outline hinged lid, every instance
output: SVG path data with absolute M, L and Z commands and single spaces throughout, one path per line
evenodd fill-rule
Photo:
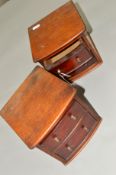
M 34 62 L 42 61 L 49 58 L 54 55 L 58 53 L 74 42 L 83 31 L 84 33 L 85 27 L 85 26 L 75 6 L 72 1 L 70 1 L 59 8 L 44 18 L 33 25 L 28 29 L 29 33 L 30 43 L 32 51 L 32 54 Z
M 70 103 L 76 92 L 76 90 L 68 84 L 38 66 L 37 66 L 22 84 L 8 102 L 3 108 L 0 112 L 1 115 L 15 131 L 26 144 L 31 148 L 35 147 L 48 133 L 60 119 L 62 116 L 67 107 Z

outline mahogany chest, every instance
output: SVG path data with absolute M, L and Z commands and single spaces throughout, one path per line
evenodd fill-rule
M 101 118 L 92 107 L 82 100 L 79 96 L 78 89 L 74 86 L 73 81 L 83 76 L 101 64 L 102 60 L 92 40 L 80 15 L 73 2 L 69 0 L 69 2 L 60 7 L 50 14 L 39 21 L 28 29 L 33 61 L 40 63 L 42 67 L 37 66 L 25 80 L 10 99 L 0 112 L 0 114 L 29 148 L 38 148 L 65 164 L 69 163 L 81 150 L 88 142 L 98 127 L 101 121 Z
M 75 5 L 72 1 L 69 1 L 69 2 L 60 7 L 50 14 L 28 28 L 30 43 L 32 54 L 33 60 L 34 62 L 38 62 L 48 71 L 49 71 L 57 76 L 70 81 L 73 81 L 83 76 L 87 73 L 89 72 L 102 63 L 102 60 L 88 32 L 87 31 L 85 24 L 82 19 Z
M 31 72 L 31 73 L 17 90 L 0 112 L 0 114 L 13 129 L 29 148 L 34 148 L 36 147 L 40 149 L 66 164 L 72 160 L 80 151 L 86 144 L 94 133 L 100 123 L 101 119 L 99 115 L 79 98 L 77 89 L 50 73 L 38 66 Z

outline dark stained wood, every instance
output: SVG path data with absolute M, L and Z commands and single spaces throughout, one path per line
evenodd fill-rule
M 40 62 L 41 65 L 47 70 L 59 77 L 59 72 L 66 75 L 61 76 L 62 78 L 73 82 L 74 81 L 80 78 L 99 66 L 102 62 L 102 60 L 89 34 L 88 34 L 84 23 L 80 16 L 80 15 L 72 1 L 70 1 L 64 5 L 53 12 L 49 15 L 30 27 L 29 30 L 30 45 L 31 45 L 32 54 L 34 62 Z
M 102 60 L 91 38 L 87 32 L 85 26 L 75 6 L 72 1 L 70 1 L 33 25 L 28 29 L 33 59 L 34 62 L 40 62 L 45 69 L 37 66 L 22 84 L 10 99 L 0 112 L 0 114 L 19 136 L 29 148 L 37 147 L 65 164 L 69 163 L 82 149 L 87 144 L 91 137 L 95 132 L 101 122 L 101 118 L 93 108 L 78 97 L 78 90 L 69 83 L 83 76 L 102 63 Z M 67 83 L 63 80 L 67 80 Z
M 62 62 L 61 64 L 59 60 L 57 63 L 59 65 L 52 64 L 54 65 L 52 66 L 56 68 L 52 68 L 49 69 L 50 72 L 50 69 L 51 69 L 52 72 L 56 72 L 59 68 L 61 71 L 62 72 L 63 72 L 67 74 L 69 74 L 76 69 L 78 69 L 80 67 L 93 57 L 93 55 L 88 51 L 86 47 L 83 46 L 85 45 L 80 45 L 79 47 L 75 49 L 63 58 L 62 57 Z
M 37 147 L 60 161 L 64 164 L 69 163 L 82 149 L 88 142 L 93 134 L 94 134 L 100 123 L 101 119 L 95 110 L 79 98 L 77 89 L 50 73 L 38 66 L 37 66 L 22 84 L 10 99 L 0 112 L 0 114 L 6 121 L 14 130 L 25 143 L 29 148 Z
M 59 71 L 67 76 L 69 80 L 73 81 L 77 79 L 78 79 L 86 74 L 95 68 L 99 66 L 102 62 L 101 58 L 97 51 L 97 50 L 94 45 L 91 44 L 93 43 L 91 39 L 90 38 L 88 42 L 87 36 L 88 37 L 90 36 L 87 34 L 85 35 L 83 35 L 83 42 L 76 48 L 61 59 L 55 62 L 54 64 L 50 63 L 50 61 L 45 61 L 44 65 L 46 69 L 57 76 L 60 76 Z
M 53 73 L 57 73 L 57 70 L 60 69 L 60 71 L 66 74 L 71 75 L 69 74 L 83 66 L 85 64 L 91 59 L 92 59 L 93 56 L 91 52 L 88 51 L 86 47 L 83 46 L 85 45 L 80 45 L 80 46 L 63 58 L 61 58 L 65 60 L 66 56 L 68 59 L 61 64 L 60 65 L 60 61 L 59 60 L 59 65 L 54 68 L 51 69 L 52 74 Z
M 78 116 L 78 109 L 75 107 L 77 107 L 74 102 L 69 109 L 64 115 L 63 117 L 57 125 L 49 135 L 43 142 L 41 145 L 41 147 L 47 150 L 52 152 L 57 147 L 64 141 L 72 131 L 78 124 L 80 122 L 81 118 L 82 117 Z M 58 138 L 59 142 L 56 140 L 55 141 L 56 136 Z
M 53 75 L 42 68 L 38 67 L 36 67 L 23 83 L 0 112 L 1 115 L 8 123 L 20 137 L 28 146 L 28 147 L 32 148 L 36 146 L 56 124 L 59 121 L 67 107 L 71 102 L 74 96 L 75 96 L 76 90 L 63 81 Z
M 59 160 L 65 164 L 68 164 L 82 149 L 88 142 L 92 136 L 95 132 L 99 125 L 101 121 L 101 117 L 89 106 L 82 101 L 78 96 L 75 96 L 75 97 L 65 113 L 63 117 L 53 129 L 49 135 L 45 137 L 41 143 L 39 143 L 38 148 L 49 154 Z
M 70 1 L 50 14 L 33 25 L 28 29 L 29 33 L 30 43 L 32 51 L 32 54 L 34 62 L 35 62 L 50 58 L 52 56 L 58 53 L 76 40 L 81 34 L 81 33 L 85 31 L 85 26 L 75 6 L 72 1 Z M 33 28 L 36 28 L 34 31 Z M 35 27 L 38 26 L 38 28 Z

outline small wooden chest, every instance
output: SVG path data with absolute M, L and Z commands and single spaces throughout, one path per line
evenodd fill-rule
M 79 153 L 83 146 L 86 144 L 97 128 L 99 126 L 101 119 L 97 113 L 91 108 L 86 105 L 78 96 L 78 90 L 62 80 L 38 66 L 37 66 L 21 85 L 15 93 L 10 99 L 0 112 L 0 114 L 14 130 L 29 148 L 33 148 L 36 147 L 40 149 L 66 164 L 74 158 L 77 153 Z
M 87 31 L 86 27 L 83 21 L 80 16 L 80 15 L 72 1 L 70 1 L 53 12 L 33 25 L 28 29 L 33 60 L 35 62 L 40 62 L 43 67 L 57 76 L 64 78 L 62 79 L 67 79 L 71 81 L 73 81 L 83 76 L 102 63 L 102 60 L 90 36 Z

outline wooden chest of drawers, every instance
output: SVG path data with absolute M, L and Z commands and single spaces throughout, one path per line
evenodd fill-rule
M 40 62 L 43 67 L 47 70 L 60 77 L 64 79 L 69 79 L 67 80 L 73 81 L 83 76 L 102 63 L 102 60 L 91 38 L 86 29 L 86 27 L 83 21 L 80 16 L 80 15 L 72 1 L 70 1 L 47 16 L 39 21 L 35 24 L 30 27 L 29 28 L 29 32 L 30 44 L 32 52 L 33 60 L 35 62 Z
M 78 89 L 71 83 L 75 80 L 83 76 L 102 63 L 102 60 L 90 36 L 82 19 L 73 2 L 70 1 L 33 25 L 28 29 L 33 61 L 38 62 L 44 67 L 42 68 L 37 66 L 22 84 L 10 99 L 0 112 L 0 114 L 29 148 L 38 148 L 65 164 L 69 163 L 81 150 L 87 143 L 98 127 L 101 121 L 101 117 L 97 114 L 93 108 L 81 99 L 78 95 Z
M 78 90 L 72 86 L 43 69 L 38 66 L 32 72 L 26 79 L 7 103 L 0 112 L 0 114 L 14 130 L 29 148 L 33 148 L 36 147 L 51 155 L 65 164 L 67 164 L 70 160 L 74 158 L 77 153 L 79 153 L 82 148 L 88 141 L 95 131 L 99 125 L 101 120 L 99 116 L 92 108 L 87 106 L 78 96 Z
M 89 108 L 89 111 L 87 108 L 78 96 L 76 96 L 72 101 L 72 102 L 67 110 L 64 114 L 61 119 L 51 132 L 47 136 L 43 141 L 39 143 L 38 148 L 39 148 L 52 156 L 56 158 L 65 164 L 69 163 L 80 151 L 87 143 L 99 125 L 101 120 L 101 118 L 97 115 L 96 115 L 90 111 L 93 109 Z

